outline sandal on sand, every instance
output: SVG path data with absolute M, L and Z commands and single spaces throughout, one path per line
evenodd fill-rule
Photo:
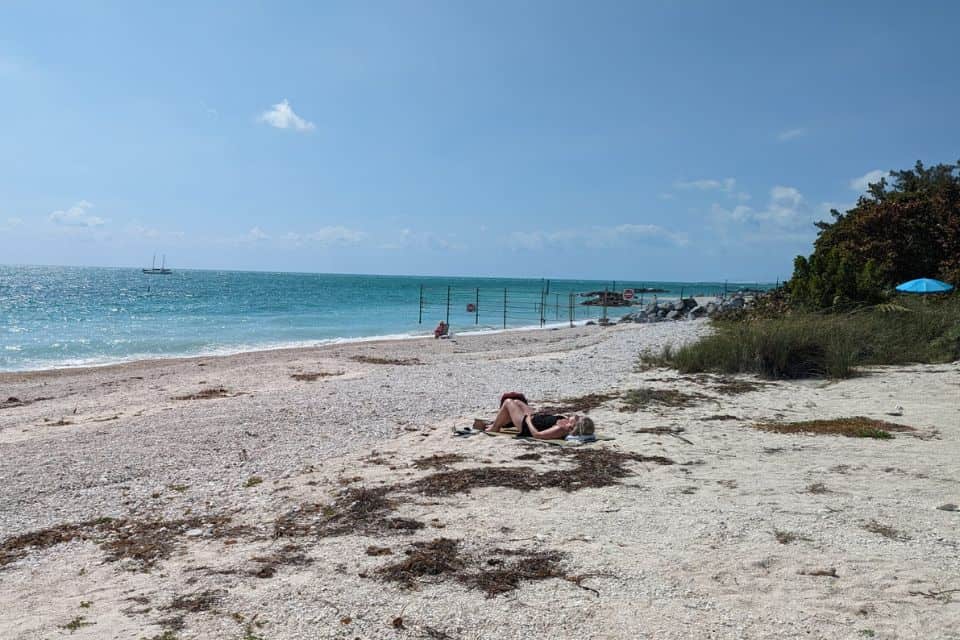
M 472 427 L 456 427 L 452 430 L 455 436 L 462 436 L 464 437 L 472 435 L 483 432 Z

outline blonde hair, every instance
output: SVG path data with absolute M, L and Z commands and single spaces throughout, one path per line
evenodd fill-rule
M 576 435 L 594 435 L 595 427 L 593 420 L 591 418 L 584 416 L 578 416 L 575 425 L 573 433 Z

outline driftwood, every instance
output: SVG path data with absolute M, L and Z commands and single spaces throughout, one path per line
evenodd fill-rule
M 668 435 L 676 438 L 688 444 L 693 444 L 691 441 L 677 434 L 684 432 L 686 430 L 681 427 L 653 427 L 651 428 L 644 428 L 633 431 L 636 433 L 647 433 L 661 435 Z

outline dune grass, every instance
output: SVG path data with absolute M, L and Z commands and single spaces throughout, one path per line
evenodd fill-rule
M 658 354 L 641 354 L 639 366 L 670 366 L 684 373 L 696 373 L 710 371 L 725 373 L 753 373 L 770 379 L 786 379 L 816 377 L 845 378 L 855 375 L 857 366 L 949 362 L 960 359 L 960 295 L 945 300 L 931 301 L 913 298 L 845 313 L 803 313 L 774 318 L 714 322 L 717 332 L 697 342 L 677 349 L 668 347 Z

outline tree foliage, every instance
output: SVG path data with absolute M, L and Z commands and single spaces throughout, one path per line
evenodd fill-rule
M 960 161 L 955 165 L 940 164 L 926 168 L 919 160 L 913 169 L 890 172 L 889 177 L 869 185 L 868 192 L 860 197 L 856 206 L 845 213 L 832 210 L 833 221 L 816 223 L 820 230 L 810 257 L 797 256 L 793 276 L 786 286 L 793 301 L 807 307 L 824 308 L 850 302 L 878 302 L 896 284 L 919 277 L 934 277 L 956 285 L 960 283 Z

